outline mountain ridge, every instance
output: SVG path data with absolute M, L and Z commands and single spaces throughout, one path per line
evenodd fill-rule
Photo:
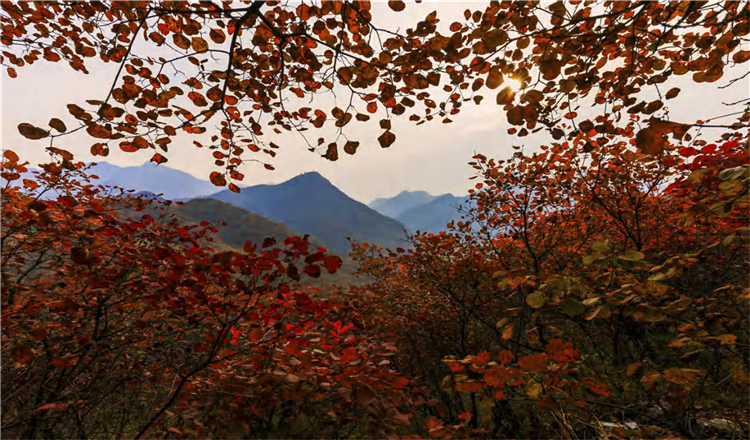
M 156 195 L 161 194 L 163 198 L 168 199 L 193 198 L 210 194 L 216 191 L 216 187 L 208 181 L 200 179 L 184 171 L 149 162 L 139 165 L 122 167 L 108 162 L 93 162 L 89 173 L 99 176 L 99 183 L 105 185 L 118 186 L 128 189 L 133 189 L 137 192 L 150 192 Z
M 415 191 L 411 191 L 405 190 L 392 197 L 386 197 L 378 198 L 368 203 L 369 207 L 391 218 L 395 218 L 405 211 L 418 205 L 426 203 L 437 197 L 423 190 Z
M 314 171 L 301 174 L 279 184 L 265 184 L 246 187 L 239 193 L 234 193 L 228 190 L 220 191 L 208 197 L 230 203 L 299 231 L 320 239 L 329 246 L 332 251 L 344 255 L 348 254 L 350 247 L 349 238 L 388 247 L 396 247 L 403 246 L 404 226 L 396 220 L 381 214 L 364 204 L 348 196 L 319 173 Z

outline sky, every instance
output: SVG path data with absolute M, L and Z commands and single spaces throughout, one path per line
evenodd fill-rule
M 475 171 L 467 164 L 475 153 L 497 158 L 506 158 L 513 154 L 512 145 L 524 145 L 527 152 L 550 140 L 543 132 L 523 138 L 510 136 L 505 133 L 509 126 L 499 106 L 488 96 L 482 106 L 467 102 L 451 124 L 443 124 L 438 121 L 417 126 L 407 120 L 408 114 L 393 119 L 393 131 L 398 139 L 388 150 L 380 148 L 376 139 L 382 132 L 374 118 L 367 123 L 350 124 L 347 128 L 349 137 L 361 141 L 360 147 L 354 157 L 340 152 L 338 161 L 331 162 L 308 150 L 304 141 L 296 134 L 270 135 L 265 139 L 279 144 L 278 156 L 270 161 L 277 170 L 270 172 L 257 164 L 246 165 L 240 170 L 246 175 L 242 186 L 282 182 L 307 171 L 317 171 L 354 199 L 367 203 L 376 198 L 393 196 L 404 190 L 424 190 L 436 195 L 447 193 L 464 194 L 475 184 L 468 179 Z M 0 77 L 2 106 L 2 147 L 13 149 L 21 158 L 35 164 L 47 161 L 48 156 L 44 151 L 50 140 L 31 141 L 22 137 L 17 130 L 18 123 L 27 122 L 43 128 L 52 117 L 59 117 L 71 126 L 73 120 L 65 108 L 68 103 L 81 103 L 87 99 L 101 99 L 106 96 L 118 66 L 99 63 L 88 64 L 90 74 L 86 75 L 74 71 L 63 63 L 38 62 L 18 70 L 18 78 L 10 79 L 4 69 Z M 670 119 L 687 123 L 728 112 L 722 101 L 733 101 L 750 95 L 747 83 L 740 83 L 729 89 L 717 90 L 716 86 L 726 83 L 734 75 L 725 75 L 725 79 L 716 84 L 706 85 L 695 84 L 687 78 L 677 78 L 668 84 L 682 88 L 680 96 L 670 102 Z M 373 17 L 382 16 L 392 29 L 410 27 L 435 9 L 445 25 L 460 18 L 466 8 L 474 10 L 485 7 L 483 2 L 423 2 L 419 4 L 409 3 L 405 12 L 392 14 L 383 3 L 374 4 Z M 182 170 L 204 180 L 216 168 L 208 150 L 195 148 L 183 139 L 175 140 L 170 146 L 167 166 Z M 90 156 L 89 149 L 93 140 L 84 133 L 55 139 L 55 146 L 72 151 L 79 161 L 102 161 L 101 157 Z M 149 160 L 153 150 L 125 154 L 114 145 L 106 161 L 122 166 L 139 165 Z M 309 131 L 313 141 L 317 134 Z

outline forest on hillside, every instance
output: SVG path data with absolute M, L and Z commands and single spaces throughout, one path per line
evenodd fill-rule
M 750 5 L 734 1 L 584 1 L 471 3 L 454 17 L 441 2 L 425 17 L 404 1 L 188 1 L 2 2 L 0 43 L 4 90 L 54 62 L 81 75 L 114 66 L 109 93 L 92 98 L 86 90 L 51 120 L 30 120 L 11 128 L 29 141 L 24 148 L 3 144 L 1 172 L 1 436 L 8 439 L 233 438 L 750 438 L 750 116 Z M 100 183 L 80 151 L 98 157 L 146 152 L 157 165 L 195 151 L 211 151 L 209 182 L 238 196 L 257 194 L 240 186 L 247 173 L 272 172 L 279 152 L 346 165 L 340 158 L 377 147 L 404 155 L 414 146 L 398 142 L 400 120 L 428 130 L 439 123 L 468 128 L 467 107 L 481 106 L 506 125 L 502 137 L 486 140 L 509 150 L 503 158 L 477 151 L 470 163 L 469 204 L 443 231 L 413 233 L 404 247 L 355 240 L 329 249 L 315 237 L 299 235 L 304 219 L 290 226 L 215 199 L 171 201 Z M 347 228 L 357 217 L 338 218 L 334 211 L 315 219 L 318 230 Z M 271 141 L 272 134 L 289 132 L 305 147 L 300 153 Z M 84 148 L 69 152 L 59 142 L 85 133 Z M 49 161 L 37 164 L 25 159 L 33 148 L 49 152 Z M 414 21 L 407 27 L 388 27 L 392 17 Z M 280 184 L 269 197 L 289 201 Z M 699 103 L 690 89 L 708 90 Z M 731 89 L 733 101 L 714 98 Z

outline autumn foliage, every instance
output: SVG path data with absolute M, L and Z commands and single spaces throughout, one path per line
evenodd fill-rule
M 397 141 L 390 119 L 402 116 L 419 125 L 431 121 L 452 122 L 468 103 L 496 102 L 512 126 L 507 132 L 521 137 L 544 129 L 556 140 L 580 131 L 623 135 L 616 114 L 622 111 L 654 119 L 636 137 L 639 148 L 654 152 L 662 150 L 664 133 L 683 138 L 689 125 L 658 119 L 667 101 L 678 96 L 681 89 L 661 87 L 675 76 L 689 75 L 696 83 L 713 83 L 724 77 L 726 69 L 749 61 L 750 53 L 741 43 L 750 31 L 747 4 L 740 2 L 557 2 L 547 5 L 530 2 L 490 2 L 486 9 L 466 10 L 460 19 L 442 25 L 436 10 L 401 34 L 380 26 L 370 1 L 345 2 L 333 1 L 284 7 L 278 2 L 208 3 L 204 2 L 3 3 L 2 43 L 7 49 L 0 59 L 14 78 L 18 70 L 39 61 L 66 62 L 72 69 L 85 73 L 94 59 L 121 66 L 107 97 L 87 100 L 85 106 L 69 103 L 70 127 L 57 117 L 48 124 L 51 130 L 23 122 L 17 129 L 29 139 L 53 138 L 83 129 L 97 141 L 91 147 L 92 154 L 106 156 L 112 147 L 129 153 L 158 148 L 151 161 L 166 163 L 168 148 L 179 132 L 184 142 L 212 149 L 218 171 L 211 172 L 211 181 L 220 186 L 244 179 L 238 167 L 249 160 L 264 163 L 276 155 L 277 144 L 263 141 L 264 133 L 299 132 L 310 149 L 335 162 L 340 150 L 355 155 L 361 141 L 339 139 L 350 123 L 365 123 L 377 115 L 382 132 L 376 141 L 385 149 Z M 347 94 L 327 108 L 309 107 L 310 99 L 335 89 Z M 306 130 L 334 126 L 312 143 L 306 136 Z M 582 106 L 593 106 L 600 117 L 595 121 L 580 113 Z M 639 96 L 646 89 L 656 90 L 659 98 L 647 101 Z M 407 7 L 403 1 L 391 1 L 388 8 L 399 13 Z M 154 52 L 147 55 L 136 51 L 143 44 Z M 219 125 L 218 132 L 210 136 L 206 127 Z
M 748 380 L 748 240 L 748 148 L 740 136 L 734 134 L 694 152 L 668 144 L 658 158 L 633 151 L 616 138 L 583 154 L 571 143 L 555 144 L 532 156 L 520 152 L 507 162 L 477 156 L 473 164 L 481 181 L 471 195 L 477 206 L 466 211 L 465 219 L 439 235 L 416 235 L 413 250 L 384 251 L 367 246 L 358 247 L 357 255 L 373 283 L 359 291 L 361 302 L 371 308 L 378 334 L 398 340 L 398 365 L 429 383 L 436 394 L 438 413 L 449 420 L 468 412 L 472 435 L 542 437 L 600 435 L 595 418 L 636 420 L 644 428 L 627 435 L 652 436 L 671 431 L 690 436 L 709 434 L 695 419 L 718 414 L 745 423 Z M 436 437 L 458 435 L 441 423 L 433 428 Z M 434 368 L 444 362 L 448 369 Z
M 668 103 L 679 102 L 681 84 L 741 83 L 747 77 L 749 14 L 747 2 L 493 2 L 443 22 L 435 11 L 398 32 L 385 26 L 386 14 L 409 11 L 408 4 L 328 1 L 288 5 L 277 2 L 2 2 L 1 60 L 10 81 L 36 62 L 63 62 L 84 75 L 100 61 L 119 67 L 107 95 L 67 105 L 68 116 L 17 126 L 22 137 L 47 142 L 52 161 L 35 170 L 16 153 L 5 148 L 2 165 L 2 435 L 11 438 L 570 438 L 749 437 L 750 338 L 749 303 L 750 168 L 748 96 L 726 103 L 727 113 L 692 121 L 671 120 Z M 497 105 L 510 138 L 542 133 L 546 140 L 503 160 L 476 153 L 474 184 L 462 219 L 438 234 L 415 234 L 406 250 L 355 242 L 352 252 L 365 283 L 355 287 L 304 287 L 307 279 L 338 271 L 343 261 L 299 237 L 246 243 L 241 249 L 218 251 L 210 246 L 220 224 L 181 224 L 170 211 L 171 203 L 134 197 L 127 190 L 98 185 L 89 168 L 53 142 L 79 130 L 92 136 L 91 155 L 153 150 L 152 162 L 166 163 L 173 143 L 211 149 L 215 167 L 208 178 L 238 193 L 242 166 L 255 161 L 270 170 L 279 146 L 267 139 L 270 133 L 296 132 L 311 150 L 332 161 L 377 143 L 384 149 L 398 144 L 393 121 L 458 123 L 465 105 Z M 381 131 L 374 139 L 355 139 L 353 125 L 376 121 Z
M 92 185 L 81 166 L 64 160 L 61 165 L 51 164 L 21 185 L 3 188 L 3 395 L 3 430 L 24 437 L 108 437 L 152 435 L 159 431 L 203 437 L 207 435 L 301 435 L 311 428 L 300 422 L 287 426 L 288 420 L 309 414 L 318 435 L 337 436 L 355 424 L 376 425 L 371 432 L 386 435 L 379 422 L 398 415 L 405 381 L 381 362 L 393 353 L 353 329 L 356 314 L 339 301 L 314 299 L 316 294 L 289 287 L 296 279 L 337 271 L 342 261 L 298 237 L 288 238 L 281 248 L 268 241 L 261 245 L 247 242 L 243 252 L 216 252 L 203 242 L 213 225 L 181 226 L 167 216 L 126 218 L 122 213 L 143 211 L 146 201 L 124 195 L 119 190 Z M 3 177 L 12 181 L 25 169 L 13 153 L 6 152 Z M 244 416 L 228 419 L 214 415 L 241 409 Z M 376 390 L 388 383 L 388 392 L 375 399 Z M 56 198 L 44 197 L 54 190 Z

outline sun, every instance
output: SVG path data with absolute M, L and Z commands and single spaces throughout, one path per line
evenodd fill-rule
M 523 88 L 522 82 L 518 80 L 513 78 L 507 78 L 503 84 L 505 87 L 509 87 L 514 94 Z

